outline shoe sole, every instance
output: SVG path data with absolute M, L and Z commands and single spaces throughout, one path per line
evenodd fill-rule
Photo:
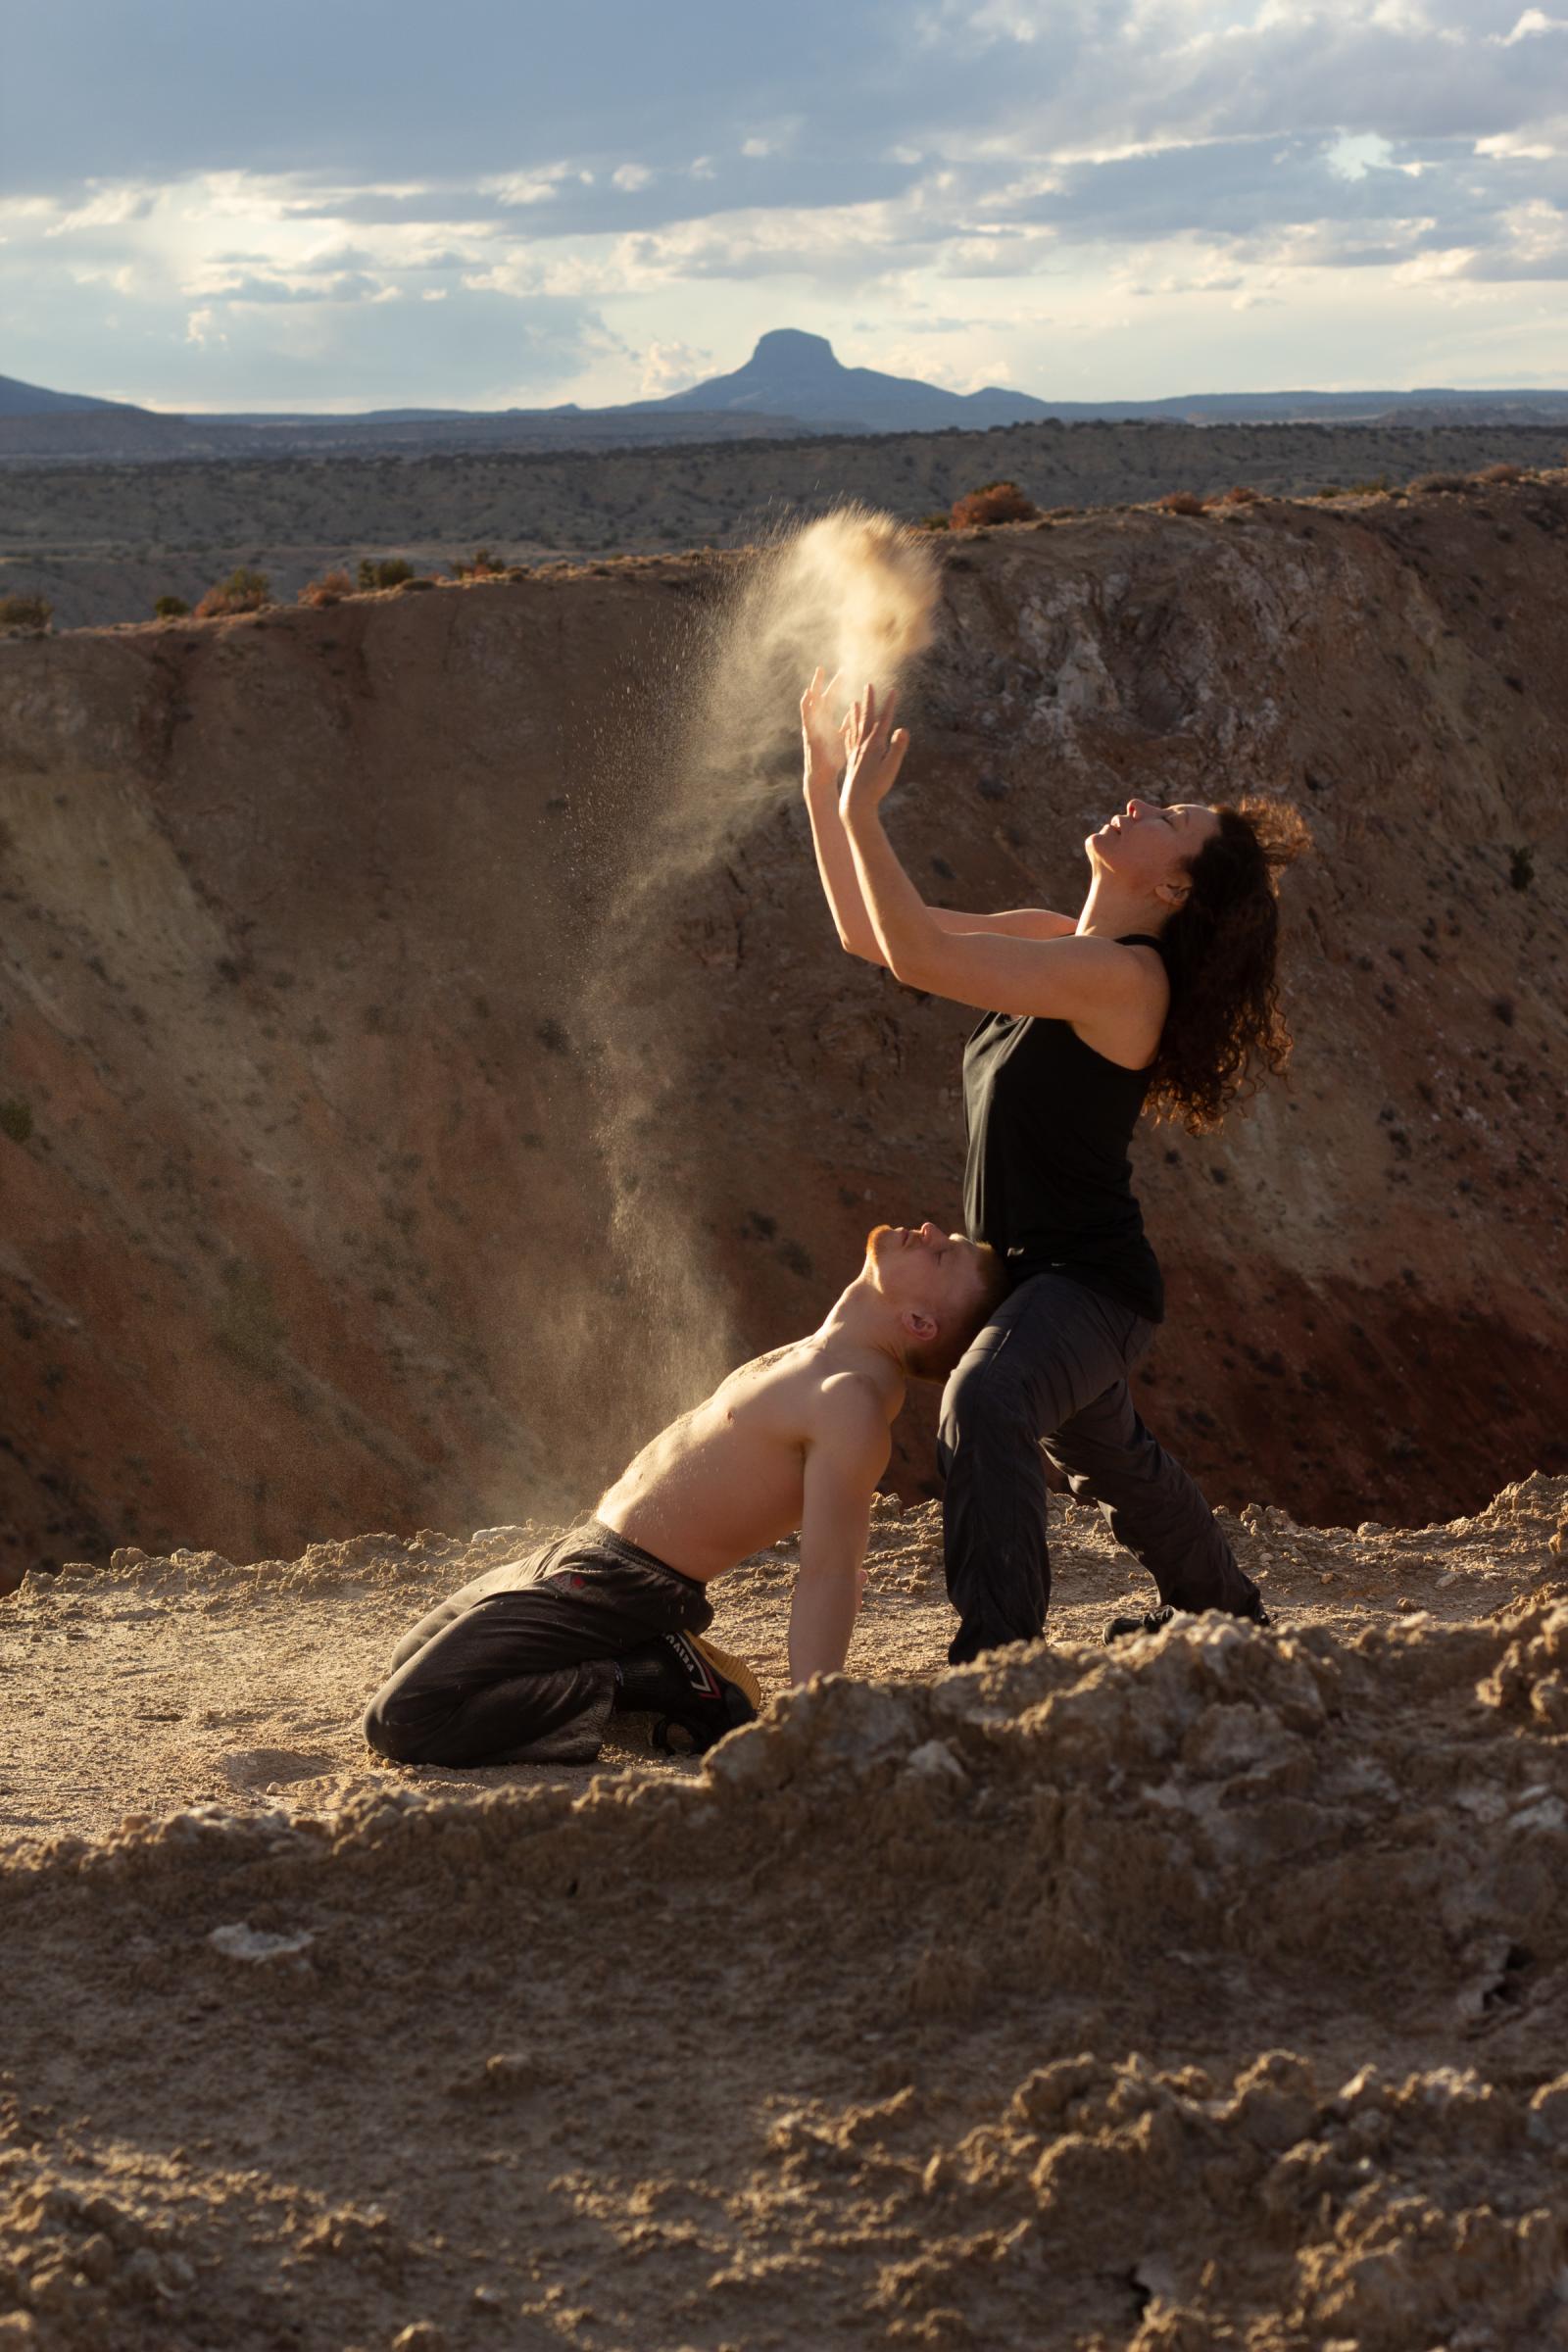
M 760 1712 L 762 1704 L 761 1687 L 751 1667 L 744 1661 L 723 1650 L 705 1639 L 687 1634 L 685 1638 L 722 1681 L 729 1683 L 741 1690 L 755 1713 Z
M 1102 1638 L 1104 1645 L 1111 1646 L 1125 1640 L 1141 1636 L 1150 1636 L 1166 1630 L 1165 1625 L 1151 1625 L 1146 1617 L 1121 1616 L 1114 1619 L 1105 1627 Z M 1263 1630 L 1276 1630 L 1275 1621 L 1260 1605 L 1257 1612 L 1244 1615 L 1237 1612 L 1224 1612 L 1236 1623 L 1253 1625 Z M 1221 1615 L 1220 1611 L 1207 1611 L 1205 1615 Z

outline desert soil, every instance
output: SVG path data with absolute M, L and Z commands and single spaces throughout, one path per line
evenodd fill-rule
M 1051 1640 L 980 1666 L 949 1671 L 936 1510 L 880 1503 L 852 1676 L 783 1695 L 790 1546 L 750 1560 L 718 1589 L 715 1639 L 755 1658 L 772 1695 L 763 1719 L 695 1765 L 617 1747 L 596 1768 L 404 1773 L 372 1763 L 355 1718 L 403 1629 L 441 1592 L 547 1531 L 363 1538 L 246 1567 L 191 1551 L 32 1577 L 0 1610 L 0 1927 L 7 1972 L 0 2091 L 0 2346 L 140 2352 L 578 2346 L 582 2352 L 744 2352 L 774 2345 L 1517 2352 L 1568 2343 L 1568 1480 L 1534 1476 L 1472 1518 L 1421 1530 L 1304 1528 L 1264 1506 L 1226 1523 L 1274 1612 L 1269 1631 L 1201 1619 L 1106 1650 L 1103 1620 L 1149 1591 L 1090 1511 L 1059 1505 Z
M 46 595 L 61 628 L 145 620 L 165 593 L 194 602 L 238 564 L 261 568 L 285 603 L 310 581 L 365 556 L 401 555 L 420 571 L 440 569 L 482 547 L 515 564 L 744 543 L 856 498 L 910 520 L 947 510 L 965 491 L 997 477 L 1015 479 L 1041 508 L 1092 509 L 1153 500 L 1175 490 L 1217 493 L 1238 482 L 1277 496 L 1392 491 L 1427 475 L 1468 474 L 1498 462 L 1534 468 L 1561 466 L 1564 438 L 1561 426 L 1257 425 L 1050 421 L 996 430 L 715 442 L 710 445 L 555 452 L 468 452 L 335 459 L 253 458 L 0 467 L 0 594 Z

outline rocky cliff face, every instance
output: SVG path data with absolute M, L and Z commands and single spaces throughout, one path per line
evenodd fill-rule
M 666 872 L 654 849 L 683 771 L 668 681 L 693 679 L 735 559 L 668 560 L 278 613 L 0 645 L 0 1185 L 7 1390 L 0 1494 L 14 1556 L 48 1560 L 121 1542 L 198 1544 L 243 1557 L 370 1526 L 471 1525 L 590 1500 L 596 1480 L 730 1351 L 807 1328 L 852 1268 L 869 1221 L 956 1213 L 960 1161 L 957 1056 L 966 1018 L 841 956 L 818 901 L 784 737 L 776 787 L 727 816 L 712 859 Z M 1143 513 L 959 538 L 948 549 L 941 640 L 924 667 L 896 832 L 928 894 L 956 906 L 1075 901 L 1083 832 L 1130 790 L 1291 792 L 1313 818 L 1319 854 L 1288 880 L 1297 1077 L 1206 1143 L 1148 1128 L 1138 1149 L 1143 1197 L 1172 1296 L 1143 1403 L 1219 1499 L 1265 1496 L 1316 1520 L 1420 1520 L 1474 1506 L 1510 1475 L 1568 1466 L 1564 1194 L 1568 481 L 1335 511 L 1273 504 L 1192 519 Z M 929 1479 L 929 1400 L 906 1419 L 896 1471 L 906 1493 Z

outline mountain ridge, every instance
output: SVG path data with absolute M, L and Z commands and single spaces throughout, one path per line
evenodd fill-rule
M 154 413 L 129 404 L 110 401 L 94 396 L 62 392 L 0 374 L 0 416 L 17 416 L 110 411 L 131 416 L 148 416 Z
M 964 394 L 916 378 L 841 363 L 826 336 L 784 326 L 764 331 L 742 367 L 666 396 L 596 407 L 567 402 L 540 408 L 471 409 L 399 406 L 353 412 L 170 412 L 51 390 L 0 375 L 0 460 L 295 454 L 361 455 L 392 449 L 479 446 L 601 447 L 672 438 L 769 437 L 992 429 L 1032 422 L 1345 423 L 1348 422 L 1568 423 L 1568 388 L 1299 390 L 1188 393 L 1142 401 L 1050 399 L 992 384 Z

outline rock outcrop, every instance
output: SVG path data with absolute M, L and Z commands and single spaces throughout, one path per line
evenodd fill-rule
M 681 700 L 704 670 L 709 617 L 744 559 L 670 559 L 260 615 L 0 645 L 0 1183 L 8 1392 L 0 1500 L 17 1558 L 185 1542 L 247 1557 L 373 1525 L 475 1525 L 577 1501 L 726 1352 L 807 1327 L 853 1266 L 869 1221 L 956 1211 L 962 1010 L 917 999 L 839 954 L 815 892 L 782 708 L 758 712 L 776 782 L 716 826 L 722 852 L 694 871 L 659 867 L 663 811 L 682 788 Z M 1192 519 L 1146 512 L 956 538 L 947 551 L 942 637 L 923 667 L 896 833 L 929 895 L 959 906 L 1073 901 L 1083 832 L 1129 791 L 1289 792 L 1312 817 L 1319 854 L 1287 881 L 1297 1076 L 1207 1143 L 1148 1129 L 1138 1150 L 1146 1214 L 1168 1270 L 1173 1316 L 1145 1379 L 1144 1404 L 1220 1499 L 1262 1494 L 1317 1520 L 1426 1520 L 1475 1505 L 1505 1477 L 1565 1467 L 1564 763 L 1568 746 L 1568 485 L 1561 478 L 1345 509 L 1258 504 Z M 907 1420 L 896 1472 L 906 1494 L 930 1479 L 927 1416 Z

